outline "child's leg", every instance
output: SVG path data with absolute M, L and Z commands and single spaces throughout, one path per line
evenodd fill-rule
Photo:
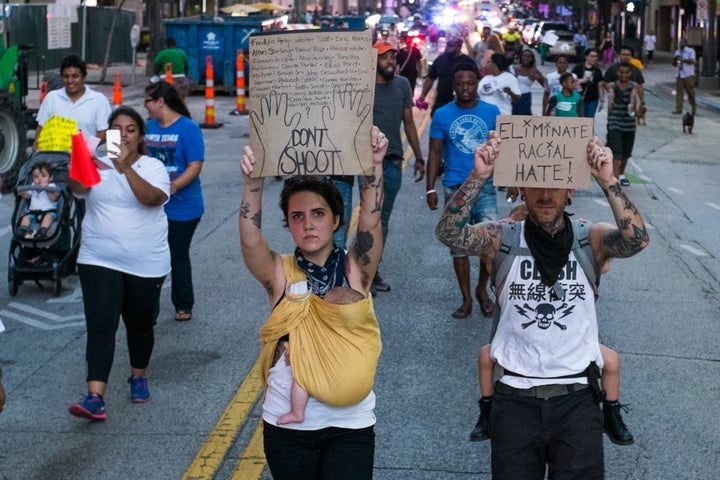
M 483 346 L 480 350 L 478 357 L 479 377 L 479 381 L 481 393 L 481 398 L 478 403 L 480 414 L 475 426 L 470 435 L 470 441 L 482 441 L 488 439 L 490 430 L 489 425 L 489 421 L 492 402 L 492 397 L 494 393 L 493 376 L 494 363 L 490 357 L 490 344 Z
M 604 364 L 602 371 L 602 376 L 601 385 L 606 395 L 605 400 L 609 402 L 617 401 L 619 397 L 620 381 L 620 364 L 619 355 L 613 350 L 601 344 L 600 348 Z
M 291 389 L 291 411 L 277 418 L 277 424 L 280 425 L 291 423 L 302 423 L 304 420 L 305 409 L 307 405 L 309 397 L 308 393 L 294 380 Z
M 54 220 L 52 215 L 48 213 L 46 213 L 43 217 L 41 221 L 41 228 L 45 227 L 48 231 L 49 230 Z
M 27 214 L 21 217 L 20 225 L 21 227 L 25 227 L 30 226 L 30 216 Z
M 604 430 L 610 440 L 614 443 L 620 445 L 629 445 L 635 442 L 632 435 L 629 431 L 622 418 L 621 410 L 627 411 L 627 407 L 623 406 L 618 400 L 619 396 L 620 380 L 620 363 L 618 353 L 600 344 L 601 352 L 604 364 L 602 371 L 602 387 L 606 393 L 606 397 L 603 403 Z
M 483 398 L 492 397 L 494 393 L 493 375 L 493 371 L 495 363 L 490 357 L 490 345 L 486 344 L 481 348 L 478 356 L 479 378 L 479 383 L 481 395 Z

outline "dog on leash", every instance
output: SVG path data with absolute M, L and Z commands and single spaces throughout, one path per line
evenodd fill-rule
M 645 105 L 641 104 L 642 105 L 639 105 L 636 111 L 636 124 L 639 125 L 646 126 L 646 115 L 647 109 Z
M 689 112 L 686 112 L 683 116 L 682 120 L 683 132 L 684 133 L 688 132 L 688 133 L 692 134 L 693 129 L 694 125 L 694 115 Z

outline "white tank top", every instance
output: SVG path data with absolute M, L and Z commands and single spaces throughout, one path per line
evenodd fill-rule
M 491 345 L 491 356 L 502 368 L 524 376 L 503 375 L 499 381 L 513 387 L 522 389 L 547 384 L 587 383 L 587 378 L 556 378 L 581 372 L 594 360 L 601 369 L 603 364 L 599 346 L 597 323 L 593 290 L 573 252 L 558 279 L 565 290 L 565 300 L 557 300 L 550 297 L 551 288 L 541 283 L 540 276 L 532 256 L 516 256 L 498 296 L 500 308 L 499 324 Z M 527 247 L 522 231 L 520 247 Z

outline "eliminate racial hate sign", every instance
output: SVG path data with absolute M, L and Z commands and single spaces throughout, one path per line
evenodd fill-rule
M 372 47 L 372 34 L 369 30 L 361 31 L 342 30 L 328 31 L 254 33 L 250 38 L 249 57 L 251 94 L 249 98 L 250 122 L 250 145 L 257 161 L 253 176 L 260 177 L 282 175 L 368 175 L 372 168 L 372 153 L 369 147 L 370 132 L 373 124 L 372 112 L 374 97 L 377 51 Z
M 570 118 L 539 116 L 508 116 L 502 115 L 497 117 L 496 128 L 501 140 L 500 152 L 494 170 L 494 185 L 506 186 L 577 189 L 590 189 L 590 168 L 587 162 L 587 145 L 593 136 L 593 120 L 589 118 Z

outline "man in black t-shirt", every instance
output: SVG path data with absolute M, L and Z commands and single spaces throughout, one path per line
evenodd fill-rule
M 462 38 L 455 36 L 448 38 L 444 53 L 437 57 L 430 68 L 427 77 L 424 82 L 422 91 L 419 101 L 424 102 L 433 85 L 434 80 L 437 79 L 437 95 L 431 113 L 431 115 L 439 108 L 453 101 L 454 97 L 453 84 L 454 77 L 453 72 L 454 66 L 461 62 L 466 62 L 475 65 L 474 60 L 467 55 L 461 53 L 463 42 Z
M 594 48 L 585 50 L 585 58 L 584 63 L 579 63 L 572 69 L 572 73 L 577 77 L 581 90 L 583 108 L 580 114 L 584 117 L 593 118 L 598 108 L 598 104 L 602 105 L 603 100 L 599 94 L 599 86 L 603 79 L 603 72 L 597 65 L 599 54 L 598 50 Z

